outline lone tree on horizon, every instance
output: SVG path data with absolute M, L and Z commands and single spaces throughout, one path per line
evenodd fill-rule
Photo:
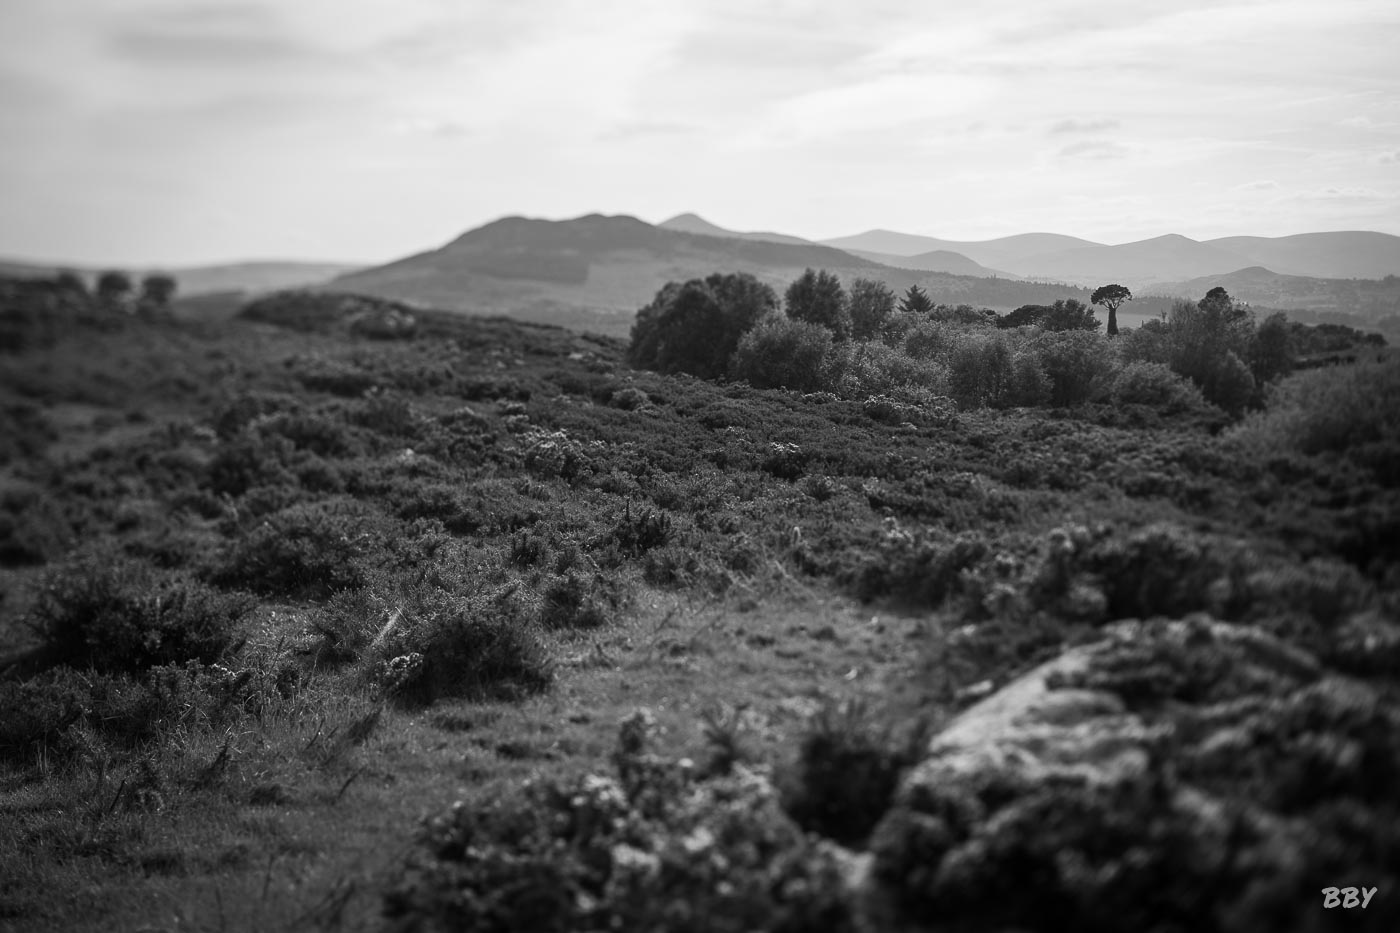
M 1110 284 L 1099 287 L 1091 296 L 1091 305 L 1102 305 L 1108 309 L 1108 315 L 1107 336 L 1114 336 L 1118 335 L 1117 314 L 1118 308 L 1126 301 L 1132 301 L 1131 291 L 1126 287 L 1116 284 Z
M 900 312 L 926 315 L 931 313 L 934 309 L 934 303 L 924 290 L 916 284 L 910 286 L 908 290 L 900 302 L 898 308 Z

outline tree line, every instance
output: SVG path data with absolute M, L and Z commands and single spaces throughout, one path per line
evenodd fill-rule
M 1005 314 L 966 305 L 938 305 L 916 284 L 899 296 L 882 282 L 858 277 L 847 289 L 836 274 L 808 268 L 782 295 L 750 274 L 721 274 L 668 284 L 636 315 L 628 359 L 637 368 L 747 381 L 757 386 L 858 393 L 866 391 L 950 395 L 967 405 L 1062 405 L 1112 397 L 1118 385 L 1124 398 L 1145 395 L 1178 403 L 1192 393 L 1231 414 L 1262 403 L 1264 387 L 1294 368 L 1298 330 L 1280 312 L 1258 323 L 1252 310 L 1218 287 L 1196 302 L 1178 300 L 1164 316 L 1134 329 L 1119 329 L 1116 311 L 1133 296 L 1127 287 L 1112 283 L 1095 290 L 1090 301 L 1108 310 L 1107 335 L 1091 307 L 1072 297 L 1047 305 L 1025 305 Z

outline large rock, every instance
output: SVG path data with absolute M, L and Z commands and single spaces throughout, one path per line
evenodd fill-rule
M 905 778 L 894 807 L 875 834 L 866 903 L 894 902 L 899 910 L 878 925 L 1103 929 L 1153 928 L 1214 930 L 1329 929 L 1336 919 L 1320 909 L 1323 886 L 1379 886 L 1400 874 L 1400 831 L 1393 789 L 1400 778 L 1400 721 L 1394 701 L 1363 682 L 1330 675 L 1316 659 L 1253 627 L 1227 625 L 1202 616 L 1180 621 L 1126 622 L 1109 627 L 1105 641 L 1070 649 L 962 713 L 931 741 L 928 757 Z M 1346 918 L 1353 928 L 1400 929 L 1396 900 L 1380 891 L 1363 916 Z

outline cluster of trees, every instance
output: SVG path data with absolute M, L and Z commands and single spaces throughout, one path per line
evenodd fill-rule
M 172 276 L 161 274 L 146 275 L 141 281 L 140 294 L 136 294 L 131 276 L 122 271 L 110 270 L 100 274 L 96 280 L 95 297 L 106 306 L 117 309 L 142 311 L 164 311 L 168 308 L 177 290 L 177 282 Z M 81 278 L 70 272 L 60 273 L 60 280 L 66 280 L 69 285 L 85 291 L 85 286 Z
M 1117 384 L 1125 398 L 1142 396 L 1145 384 L 1160 398 L 1198 397 L 1234 414 L 1262 400 L 1262 387 L 1292 369 L 1296 353 L 1294 328 L 1279 313 L 1257 325 L 1252 311 L 1216 287 L 1198 302 L 1179 301 L 1164 318 L 1118 334 L 1116 311 L 1132 294 L 1122 285 L 1105 285 L 1091 297 L 1110 312 L 1107 336 L 1091 308 L 1072 298 L 1049 305 L 1026 305 L 1002 316 L 987 309 L 936 304 L 916 285 L 899 297 L 882 282 L 856 278 L 848 290 L 834 273 L 809 269 L 780 296 L 770 287 L 748 274 L 712 275 L 703 280 L 669 284 L 636 316 L 628 360 L 639 368 L 745 380 L 756 386 L 828 391 L 950 395 L 967 405 L 1072 405 L 1095 398 L 1112 398 Z

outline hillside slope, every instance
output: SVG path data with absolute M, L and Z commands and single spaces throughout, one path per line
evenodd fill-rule
M 1048 303 L 1063 296 L 1088 300 L 1083 289 L 897 269 L 825 245 L 741 239 L 663 229 L 628 216 L 591 215 L 561 222 L 511 216 L 471 230 L 441 248 L 337 278 L 331 287 L 401 300 L 423 306 L 513 317 L 621 336 L 628 333 L 633 315 L 668 282 L 706 276 L 716 272 L 748 272 L 781 292 L 807 268 L 827 269 L 848 282 L 860 276 L 881 280 L 899 293 L 918 283 L 937 301 L 952 304 L 965 303 L 1005 310 L 1027 303 Z
M 808 244 L 813 242 L 799 237 L 769 231 L 749 232 L 734 231 L 716 225 L 693 213 L 684 213 L 657 224 L 659 228 L 682 232 L 721 237 L 793 244 Z
M 853 254 L 894 268 L 990 278 L 1019 278 L 1012 274 L 988 268 L 960 253 L 949 250 L 935 250 L 908 256 L 852 249 Z
M 1400 237 L 1383 233 L 1360 231 L 1310 233 L 1274 238 L 1243 236 L 1208 240 L 1206 244 L 1248 258 L 1251 265 L 1260 265 L 1284 274 L 1325 278 L 1381 279 L 1389 275 L 1400 275 Z

